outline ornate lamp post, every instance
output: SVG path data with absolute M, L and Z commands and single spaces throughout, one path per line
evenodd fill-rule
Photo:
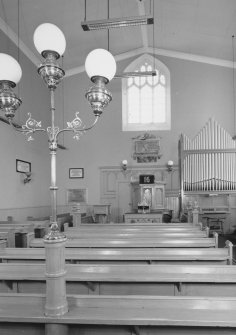
M 59 232 L 57 221 L 57 205 L 56 166 L 56 157 L 58 137 L 61 133 L 70 131 L 74 133 L 74 138 L 78 140 L 83 133 L 94 127 L 98 120 L 104 109 L 112 99 L 111 93 L 107 89 L 105 85 L 114 77 L 116 70 L 116 63 L 113 56 L 107 51 L 102 49 L 93 50 L 86 58 L 85 67 L 87 73 L 94 85 L 87 91 L 85 95 L 92 109 L 95 116 L 94 122 L 88 126 L 84 125 L 77 112 L 74 119 L 70 122 L 67 122 L 67 128 L 61 129 L 55 125 L 55 91 L 58 85 L 62 80 L 65 74 L 64 70 L 60 67 L 57 61 L 64 53 L 66 46 L 66 42 L 63 32 L 56 26 L 49 23 L 44 23 L 35 30 L 34 37 L 34 43 L 36 48 L 44 59 L 43 63 L 38 67 L 38 72 L 46 84 L 50 92 L 50 98 L 51 126 L 46 129 L 42 128 L 41 123 L 32 118 L 30 112 L 26 123 L 20 129 L 14 126 L 13 119 L 17 110 L 23 101 L 13 92 L 13 89 L 20 80 L 22 72 L 20 66 L 16 60 L 7 54 L 0 54 L 0 110 L 3 111 L 9 122 L 17 131 L 26 135 L 28 140 L 33 140 L 32 135 L 37 132 L 46 132 L 49 139 L 49 147 L 51 158 L 51 184 L 50 188 L 51 196 L 51 228 L 49 234 L 44 237 L 46 252 L 46 267 L 47 285 L 45 314 L 54 316 L 65 314 L 68 310 L 66 298 L 65 283 L 64 254 L 64 248 L 66 240 L 65 236 Z

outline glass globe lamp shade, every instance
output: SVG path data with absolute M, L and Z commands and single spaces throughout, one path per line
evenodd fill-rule
M 41 54 L 45 51 L 53 51 L 59 54 L 59 56 L 62 56 L 65 50 L 66 46 L 66 42 L 65 37 L 63 33 L 56 25 L 49 23 L 45 23 L 40 25 L 36 28 L 33 38 L 34 40 L 34 44 L 38 52 Z
M 20 66 L 18 62 L 11 56 L 7 54 L 3 53 L 0 53 L 0 81 L 10 81 L 16 84 L 20 81 L 22 75 L 22 71 Z
M 112 80 L 116 72 L 116 62 L 112 54 L 108 51 L 104 49 L 96 49 L 92 51 L 91 51 L 88 55 L 85 62 L 85 69 L 89 78 L 99 77 L 103 77 L 107 79 L 108 81 Z

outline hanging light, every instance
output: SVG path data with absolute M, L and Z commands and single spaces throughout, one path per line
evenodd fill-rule
M 22 100 L 14 93 L 13 89 L 20 80 L 22 75 L 22 71 L 20 66 L 18 62 L 14 58 L 9 55 L 4 53 L 0 53 L 0 110 L 4 112 L 7 118 L 13 118 L 17 109 L 18 109 L 22 102 Z
M 99 116 L 102 114 L 103 110 L 108 104 L 112 100 L 112 96 L 110 92 L 105 86 L 110 80 L 112 80 L 116 72 L 116 63 L 114 58 L 112 54 L 108 51 L 104 49 L 95 49 L 89 53 L 86 59 L 85 64 L 85 69 L 88 75 L 91 80 L 95 85 L 89 88 L 85 95 L 90 104 L 95 116 Z
M 153 24 L 154 20 L 152 16 L 148 15 L 144 15 L 142 16 L 134 17 L 114 18 L 113 18 L 102 20 L 85 21 L 81 22 L 82 29 L 85 31 L 97 30 L 104 29 L 119 28 L 135 26 L 146 25 Z
M 55 89 L 62 79 L 65 74 L 64 70 L 60 67 L 57 61 L 63 54 L 65 50 L 66 46 L 66 41 L 63 33 L 56 25 L 49 23 L 44 23 L 37 27 L 34 33 L 34 43 L 37 50 L 46 60 L 38 67 L 38 72 L 41 76 L 49 88 Z

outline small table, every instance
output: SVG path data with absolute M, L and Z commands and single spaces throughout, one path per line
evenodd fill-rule
M 110 209 L 111 205 L 109 204 L 102 204 L 100 205 L 93 205 L 93 211 L 96 223 L 97 222 L 102 223 L 106 223 L 110 222 Z

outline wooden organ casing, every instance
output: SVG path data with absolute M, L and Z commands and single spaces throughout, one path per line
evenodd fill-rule
M 182 133 L 179 142 L 179 156 L 180 178 L 181 195 L 180 204 L 180 210 L 182 210 L 183 202 L 183 198 L 185 194 L 194 193 L 212 194 L 217 193 L 227 193 L 236 192 L 236 141 L 233 140 L 231 135 L 225 130 L 211 117 L 206 124 L 192 140 Z

